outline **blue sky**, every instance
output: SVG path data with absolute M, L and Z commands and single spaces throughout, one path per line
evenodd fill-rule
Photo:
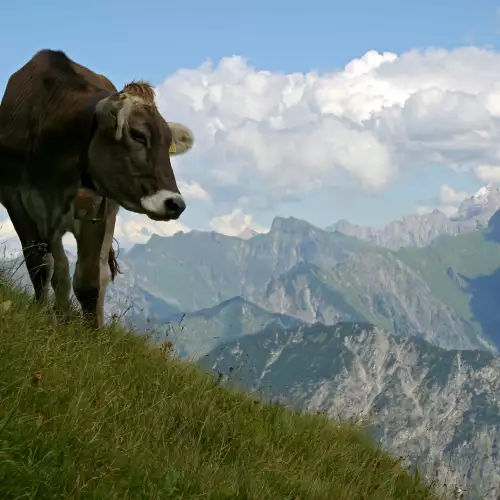
M 334 69 L 372 49 L 399 53 L 412 48 L 433 46 L 451 48 L 468 43 L 498 45 L 498 2 L 484 0 L 480 2 L 443 0 L 436 1 L 402 2 L 394 0 L 331 2 L 314 1 L 298 2 L 280 0 L 243 2 L 225 0 L 178 2 L 177 6 L 161 1 L 101 1 L 72 2 L 53 0 L 46 2 L 7 2 L 2 8 L 0 39 L 3 48 L 0 71 L 0 84 L 4 85 L 10 73 L 41 47 L 65 50 L 76 59 L 106 73 L 117 85 L 137 74 L 159 84 L 170 73 L 181 67 L 195 67 L 208 58 L 215 60 L 234 54 L 242 55 L 258 67 L 285 72 Z
M 55 0 L 48 2 L 20 2 L 7 2 L 2 8 L 0 42 L 3 49 L 0 58 L 0 88 L 2 93 L 9 75 L 41 48 L 63 49 L 72 58 L 107 76 L 119 87 L 127 80 L 142 78 L 159 85 L 169 76 L 181 68 L 198 68 L 207 58 L 217 63 L 222 57 L 241 55 L 256 68 L 279 73 L 329 72 L 342 69 L 352 59 L 361 57 L 369 50 L 394 52 L 399 55 L 411 49 L 436 47 L 450 50 L 463 45 L 488 46 L 496 50 L 499 44 L 500 20 L 497 3 L 487 0 L 479 2 L 450 0 L 410 2 L 354 0 L 347 2 L 285 2 L 281 0 L 244 2 L 240 3 L 227 0 L 178 2 L 142 1 L 71 2 Z M 361 224 L 380 225 L 415 210 L 416 205 L 430 204 L 442 184 L 449 184 L 457 191 L 472 192 L 483 183 L 470 172 L 458 173 L 441 166 L 421 165 L 420 169 L 406 170 L 386 189 L 373 196 L 318 189 L 313 196 L 294 203 L 281 201 L 268 210 L 256 209 L 252 212 L 253 220 L 267 226 L 275 214 L 302 217 L 320 225 L 326 225 L 344 217 Z M 203 207 L 195 202 L 191 211 L 186 211 L 185 221 L 189 227 L 206 226 L 207 221 L 201 223 Z M 231 207 L 230 202 L 223 207 L 227 212 Z M 210 213 L 222 215 L 214 208 Z

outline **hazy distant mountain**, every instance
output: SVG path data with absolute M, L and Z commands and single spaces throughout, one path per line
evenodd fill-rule
M 147 323 L 147 318 L 167 317 L 179 312 L 179 308 L 153 293 L 139 283 L 137 277 L 128 266 L 128 264 L 120 259 L 120 266 L 122 272 L 108 288 L 105 304 L 105 313 L 108 317 L 112 315 L 128 317 L 136 319 L 136 324 L 145 327 Z
M 269 325 L 274 324 L 286 328 L 303 324 L 299 319 L 281 314 L 270 312 L 240 297 L 234 297 L 214 307 L 190 313 L 178 313 L 163 317 L 149 317 L 147 323 L 141 322 L 143 316 L 133 317 L 127 314 L 127 322 L 132 325 L 146 328 L 150 332 L 154 332 L 152 340 L 158 342 L 169 340 L 174 342 L 174 348 L 177 354 L 190 359 L 195 360 L 207 353 L 217 346 L 221 350 L 228 342 L 240 337 L 257 332 Z
M 123 261 L 133 276 L 136 284 L 180 310 L 188 312 L 215 306 L 221 302 L 239 295 L 252 302 L 262 294 L 272 277 L 277 277 L 301 262 L 311 262 L 328 269 L 339 262 L 345 261 L 366 244 L 356 239 L 342 234 L 325 231 L 306 222 L 292 218 L 285 219 L 276 217 L 268 233 L 256 235 L 250 239 L 226 236 L 218 233 L 195 231 L 177 234 L 166 238 L 153 235 L 147 243 L 135 246 L 123 256 Z
M 367 324 L 342 324 L 327 326 L 319 324 L 285 330 L 275 325 L 253 335 L 240 338 L 229 343 L 225 350 L 215 349 L 199 361 L 202 365 L 229 378 L 240 388 L 259 392 L 264 398 L 279 399 L 297 409 L 311 412 L 322 411 L 332 417 L 353 418 L 365 417 L 368 432 L 381 441 L 383 447 L 400 456 L 409 456 L 410 462 L 431 478 L 437 473 L 441 481 L 468 488 L 467 499 L 496 499 L 500 489 L 500 358 L 487 352 L 473 351 L 443 350 L 418 338 L 397 336 Z
M 487 226 L 490 218 L 500 207 L 500 189 L 489 185 L 481 188 L 472 196 L 462 202 L 456 214 L 452 217 L 448 217 L 438 210 L 422 215 L 410 215 L 400 220 L 392 222 L 381 228 L 355 225 L 344 219 L 328 227 L 327 230 L 336 231 L 378 245 L 393 249 L 410 246 L 415 246 L 419 247 L 427 245 L 441 234 L 454 235 L 468 233 Z

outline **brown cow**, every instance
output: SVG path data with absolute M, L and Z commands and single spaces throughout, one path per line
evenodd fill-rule
M 77 240 L 78 255 L 73 283 L 75 295 L 94 326 L 102 326 L 104 322 L 103 306 L 106 288 L 117 270 L 112 245 L 116 216 L 120 205 L 133 212 L 147 214 L 152 220 L 165 221 L 179 218 L 186 206 L 177 186 L 169 156 L 181 154 L 192 148 L 194 137 L 184 125 L 164 121 L 155 104 L 153 88 L 143 82 L 131 82 L 119 92 L 108 79 L 73 61 L 60 51 L 42 50 L 10 77 L 0 107 L 0 202 L 5 206 L 22 244 L 25 260 L 34 289 L 36 300 L 47 301 L 50 281 L 55 293 L 55 308 L 63 312 L 68 310 L 70 291 L 69 264 L 62 245 L 62 236 L 70 230 Z

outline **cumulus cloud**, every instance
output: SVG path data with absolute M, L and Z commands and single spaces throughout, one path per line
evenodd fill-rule
M 235 201 L 243 196 L 253 203 L 278 201 L 290 196 L 303 196 L 325 186 L 347 185 L 369 193 L 381 191 L 389 185 L 403 169 L 438 164 L 457 170 L 471 171 L 482 180 L 500 179 L 500 52 L 467 46 L 451 51 L 436 49 L 423 51 L 413 50 L 402 54 L 369 52 L 347 64 L 342 70 L 329 73 L 278 73 L 250 66 L 243 57 L 224 57 L 217 65 L 207 62 L 195 69 L 182 69 L 167 78 L 157 89 L 160 109 L 165 116 L 189 124 L 196 135 L 197 141 L 192 153 L 178 159 L 184 179 L 199 181 L 211 194 L 214 201 Z
M 181 180 L 178 183 L 179 189 L 183 195 L 187 200 L 195 199 L 205 201 L 211 201 L 210 194 L 202 187 L 201 187 L 199 183 L 195 182 L 187 183 Z
M 464 191 L 457 191 L 447 184 L 443 184 L 440 188 L 439 201 L 443 204 L 458 205 L 465 199 L 471 195 Z
M 253 223 L 252 215 L 243 213 L 240 209 L 236 208 L 231 213 L 216 217 L 209 222 L 210 228 L 217 232 L 231 236 L 237 236 L 243 238 L 248 238 L 258 233 L 268 232 L 268 228 Z
M 480 165 L 475 168 L 475 175 L 482 181 L 488 183 L 500 183 L 500 166 Z

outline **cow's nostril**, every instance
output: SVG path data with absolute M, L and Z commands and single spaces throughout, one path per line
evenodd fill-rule
M 174 214 L 178 216 L 185 210 L 186 206 L 185 202 L 181 196 L 177 196 L 170 198 L 166 199 L 164 203 L 167 210 L 167 212 Z

